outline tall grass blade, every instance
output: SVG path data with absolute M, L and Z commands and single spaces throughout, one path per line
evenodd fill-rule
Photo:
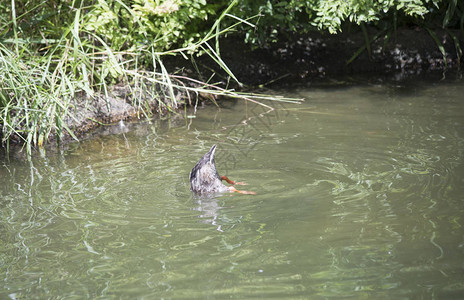
M 458 68 L 460 68 L 460 64 L 461 58 L 463 54 L 462 47 L 461 49 L 460 42 L 457 36 L 448 30 L 447 31 L 447 32 L 451 37 L 453 40 L 455 46 L 457 59 Z
M 177 106 L 177 101 L 174 92 L 173 86 L 174 86 L 166 69 L 159 56 L 160 55 L 156 55 L 156 60 L 157 60 L 161 70 L 162 74 L 162 78 L 165 83 L 165 86 L 167 86 L 169 92 L 169 96 L 171 100 L 171 107 L 168 106 L 168 109 L 171 110 L 171 108 L 176 108 Z
M 16 55 L 17 54 L 19 54 L 18 45 L 18 37 L 17 30 L 18 32 L 17 25 L 16 13 L 15 4 L 15 0 L 11 0 L 11 10 L 13 25 L 13 32 L 15 40 L 14 44 L 15 44 Z
M 386 28 L 374 35 L 371 40 L 367 42 L 356 51 L 351 58 L 347 61 L 346 65 L 348 65 L 352 62 L 366 49 L 367 45 L 369 45 L 375 41 L 389 29 L 390 28 Z
M 365 43 L 365 47 L 367 50 L 369 59 L 373 58 L 372 57 L 372 54 L 369 37 L 366 27 L 364 23 L 361 23 L 360 26 L 364 37 Z
M 221 14 L 216 20 L 213 25 L 209 32 L 206 34 L 200 43 L 200 44 L 210 39 L 210 38 L 216 30 L 216 29 L 222 21 L 223 19 L 228 13 L 238 2 L 238 0 L 233 0 L 228 6 Z M 217 35 L 213 35 L 216 36 L 218 39 L 218 36 Z
M 434 40 L 437 47 L 442 54 L 445 67 L 447 67 L 447 60 L 446 51 L 443 45 L 439 39 L 434 31 L 427 27 L 425 27 L 428 32 L 432 38 Z
M 232 78 L 241 86 L 243 86 L 243 85 L 237 78 L 229 68 L 220 57 L 212 48 L 208 43 L 205 43 L 205 44 L 208 49 L 205 49 L 203 46 L 202 48 L 221 68 Z
M 443 25 L 442 23 L 443 28 L 446 28 L 449 23 L 449 22 L 454 15 L 456 8 L 457 4 L 457 0 L 449 0 L 449 4 L 444 17 L 443 20 Z

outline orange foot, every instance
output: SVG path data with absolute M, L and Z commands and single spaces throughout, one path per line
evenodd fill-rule
M 234 185 L 247 185 L 247 183 L 243 182 L 235 182 Z
M 235 185 L 235 181 L 230 180 L 229 178 L 225 176 L 222 176 L 220 177 L 221 181 L 224 180 L 228 183 L 234 185 Z
M 246 185 L 246 183 L 242 182 L 237 182 L 230 180 L 228 177 L 224 176 L 219 177 L 221 178 L 219 179 L 224 180 L 228 183 L 234 185 Z
M 235 187 L 231 186 L 230 185 L 229 190 L 232 192 L 236 192 L 241 194 L 256 195 L 256 193 L 251 191 L 249 191 L 237 190 Z
M 246 194 L 255 195 L 256 193 L 251 191 L 247 191 L 237 190 L 234 186 L 230 186 L 229 189 L 232 192 L 236 192 L 242 194 Z M 228 183 L 234 185 L 246 185 L 246 183 L 242 182 L 236 182 L 231 180 L 225 176 L 221 176 L 220 178 L 221 180 L 225 180 Z

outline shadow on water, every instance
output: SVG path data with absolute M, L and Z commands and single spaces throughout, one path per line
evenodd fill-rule
M 278 92 L 307 99 L 303 105 L 275 104 L 277 109 L 269 113 L 262 107 L 241 102 L 225 102 L 222 108 L 208 107 L 198 111 L 194 118 L 177 119 L 173 123 L 157 121 L 153 124 L 126 124 L 128 129 L 94 137 L 43 157 L 33 157 L 30 162 L 13 157 L 1 160 L 0 177 L 1 194 L 0 207 L 0 266 L 4 277 L 0 298 L 21 299 L 57 297 L 70 298 L 222 298 L 226 297 L 301 298 L 309 297 L 394 298 L 455 298 L 464 293 L 463 225 L 464 159 L 464 108 L 462 83 L 439 82 L 425 87 L 419 83 L 297 87 Z M 246 189 L 256 191 L 257 195 L 224 194 L 209 198 L 193 198 L 189 190 L 188 174 L 195 163 L 213 144 L 218 144 L 216 163 L 220 174 L 247 183 Z

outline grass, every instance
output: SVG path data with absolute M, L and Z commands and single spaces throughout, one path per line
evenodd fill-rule
M 86 29 L 85 18 L 85 8 L 81 6 L 72 8 L 74 15 L 71 22 L 63 27 L 59 38 L 21 39 L 18 25 L 21 20 L 16 16 L 14 0 L 12 0 L 11 22 L 0 25 L 0 33 L 12 28 L 14 39 L 0 39 L 0 121 L 2 144 L 9 150 L 11 141 L 22 143 L 29 155 L 35 148 L 42 148 L 53 136 L 59 142 L 66 133 L 78 141 L 73 129 L 68 127 L 66 119 L 74 118 L 73 113 L 77 101 L 88 101 L 87 105 L 92 105 L 93 100 L 102 94 L 108 100 L 111 84 L 122 83 L 130 89 L 130 100 L 138 112 L 140 117 L 151 118 L 151 110 L 142 99 L 148 97 L 156 99 L 159 106 L 171 112 L 186 104 L 178 99 L 177 95 L 180 90 L 189 100 L 201 94 L 238 98 L 257 103 L 272 109 L 261 101 L 272 100 L 297 102 L 298 100 L 240 93 L 228 88 L 169 73 L 163 63 L 164 57 L 168 55 L 180 55 L 184 57 L 193 53 L 206 53 L 233 79 L 240 84 L 240 82 L 222 60 L 220 55 L 218 40 L 220 36 L 232 31 L 237 24 L 247 24 L 251 27 L 250 19 L 244 20 L 230 15 L 229 11 L 238 1 L 233 1 L 218 17 L 209 31 L 196 42 L 187 47 L 164 51 L 159 51 L 154 42 L 130 47 L 124 51 L 113 49 L 112 45 L 96 33 Z M 234 25 L 221 29 L 221 23 L 224 18 L 232 18 L 237 21 Z M 146 60 L 151 60 L 152 70 L 147 69 Z M 129 7 L 124 6 L 130 13 L 134 13 Z M 215 41 L 214 47 L 209 44 Z M 77 97 L 82 94 L 86 97 Z
M 73 91 L 78 84 L 70 74 L 63 72 L 62 67 L 58 65 L 56 69 L 51 72 L 40 61 L 32 60 L 22 60 L 20 56 L 0 45 L 1 90 L 0 97 L 1 110 L 2 138 L 8 149 L 10 140 L 14 138 L 22 140 L 30 154 L 32 145 L 42 146 L 47 140 L 54 127 L 60 134 L 65 130 L 72 134 L 63 121 L 67 114 L 68 108 L 73 96 Z

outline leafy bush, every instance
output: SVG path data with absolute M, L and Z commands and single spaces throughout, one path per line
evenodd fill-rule
M 464 22 L 464 2 L 456 0 L 441 1 L 437 0 L 314 0 L 307 1 L 293 0 L 286 1 L 269 0 L 241 0 L 232 13 L 242 18 L 259 13 L 261 16 L 258 22 L 258 30 L 244 28 L 247 42 L 258 44 L 277 41 L 279 33 L 296 32 L 300 33 L 315 30 L 327 31 L 334 34 L 339 32 L 343 29 L 343 25 L 348 22 L 357 24 L 368 23 L 375 25 L 386 20 L 392 24 L 404 21 L 420 24 L 428 20 L 433 21 L 425 18 L 431 14 L 434 22 L 437 18 L 443 20 L 443 26 Z
M 199 38 L 208 27 L 210 18 L 215 15 L 217 5 L 207 5 L 206 0 L 185 0 L 181 1 L 171 0 L 160 1 L 156 0 L 136 0 L 132 1 L 112 0 L 98 0 L 86 16 L 84 22 L 84 29 L 96 33 L 109 43 L 113 49 L 118 50 L 137 47 L 137 45 L 151 45 L 158 51 L 167 50 L 177 46 L 186 46 Z

